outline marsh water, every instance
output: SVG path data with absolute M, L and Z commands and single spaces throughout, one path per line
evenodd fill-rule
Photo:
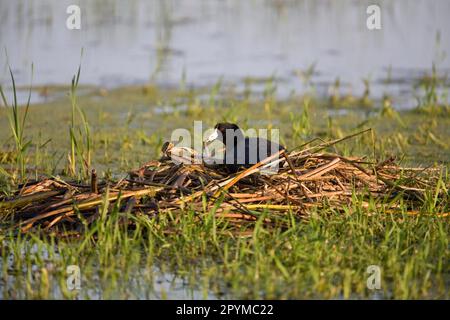
M 81 83 L 111 88 L 119 86 L 152 82 L 168 86 L 178 86 L 182 78 L 191 86 L 211 85 L 223 77 L 223 82 L 243 87 L 246 79 L 254 79 L 253 91 L 264 88 L 263 80 L 272 77 L 277 80 L 277 93 L 281 96 L 305 91 L 309 84 L 313 84 L 318 94 L 326 94 L 338 78 L 343 92 L 359 94 L 364 90 L 363 78 L 371 82 L 371 96 L 380 97 L 385 93 L 394 96 L 396 108 L 408 108 L 414 105 L 410 84 L 430 70 L 434 62 L 440 73 L 445 74 L 450 68 L 450 59 L 445 57 L 450 51 L 450 2 L 445 0 L 377 1 L 325 0 L 281 1 L 201 1 L 148 1 L 140 0 L 126 1 L 112 0 L 76 1 L 68 0 L 14 1 L 0 0 L 1 53 L 0 58 L 0 82 L 5 82 L 9 76 L 6 66 L 5 48 L 19 85 L 26 86 L 30 81 L 30 65 L 34 63 L 34 85 L 68 85 L 80 61 L 80 50 L 84 48 Z M 66 7 L 75 3 L 81 7 L 81 30 L 69 30 L 66 26 Z M 375 3 L 381 6 L 381 30 L 369 30 L 366 25 L 367 6 Z M 44 100 L 43 95 L 33 93 L 33 101 Z M 20 94 L 19 99 L 25 100 L 27 94 Z
M 113 280 L 103 280 L 98 276 L 99 270 L 94 270 L 95 276 L 91 277 L 85 276 L 83 268 L 79 268 L 79 288 L 73 288 L 71 291 L 73 299 L 87 299 L 91 300 L 106 299 L 163 299 L 217 299 L 217 297 L 211 293 L 191 286 L 182 278 L 170 272 L 162 270 L 156 266 L 137 266 L 125 280 L 116 282 L 119 285 L 112 290 L 105 289 L 105 283 L 109 283 Z M 21 281 L 37 281 L 33 277 L 25 279 L 17 280 L 22 277 L 17 275 L 28 274 L 27 265 L 21 270 L 15 269 L 13 262 L 14 257 L 12 255 L 5 265 L 0 259 L 0 269 L 8 269 L 10 276 L 0 278 L 0 300 L 9 298 L 20 299 L 26 299 L 26 297 L 20 289 L 15 292 L 10 288 L 16 288 L 21 286 Z M 46 261 L 45 268 L 52 273 L 56 268 L 53 263 L 48 250 L 39 247 L 35 244 L 31 245 L 28 242 L 21 250 L 22 255 L 26 255 L 26 251 L 41 257 Z M 56 277 L 50 279 L 52 284 L 50 291 L 50 295 L 51 299 L 65 299 L 64 293 L 63 293 Z M 39 274 L 39 268 L 34 264 L 31 268 L 31 274 Z M 54 255 L 61 260 L 61 256 L 55 251 Z M 69 282 L 70 271 L 67 271 L 67 278 Z M 1 245 L 8 245 L 6 242 Z M 8 290 L 6 294 L 4 290 Z

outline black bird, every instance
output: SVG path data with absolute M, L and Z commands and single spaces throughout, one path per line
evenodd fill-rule
M 204 141 L 207 143 L 217 140 L 221 141 L 225 145 L 224 166 L 228 172 L 233 173 L 237 172 L 242 167 L 247 168 L 282 150 L 285 150 L 285 147 L 281 145 L 266 139 L 258 137 L 245 137 L 244 133 L 236 124 L 230 123 L 217 123 L 214 128 L 214 132 Z M 226 139 L 231 137 L 231 141 Z

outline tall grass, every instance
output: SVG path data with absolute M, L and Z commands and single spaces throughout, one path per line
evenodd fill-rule
M 85 112 L 79 107 L 77 99 L 77 91 L 81 70 L 81 62 L 75 75 L 73 77 L 71 83 L 70 95 L 71 107 L 71 120 L 69 129 L 70 139 L 70 152 L 68 158 L 68 170 L 70 175 L 76 176 L 80 179 L 88 177 L 91 165 L 91 152 L 92 140 L 90 132 L 90 127 Z M 80 115 L 81 128 L 77 126 L 76 118 L 76 114 Z M 77 170 L 77 163 L 79 166 L 79 170 Z
M 17 93 L 14 75 L 10 66 L 8 66 L 12 84 L 13 98 L 11 105 L 9 105 L 5 95 L 5 92 L 0 84 L 0 93 L 4 104 L 8 110 L 8 117 L 10 128 L 15 144 L 16 161 L 20 176 L 20 180 L 24 180 L 26 177 L 26 164 L 27 160 L 26 156 L 27 150 L 31 143 L 31 140 L 26 140 L 24 137 L 24 130 L 29 109 L 31 96 L 32 81 L 34 72 L 34 67 L 32 63 L 31 70 L 31 76 L 30 87 L 27 102 L 22 113 L 17 98 Z

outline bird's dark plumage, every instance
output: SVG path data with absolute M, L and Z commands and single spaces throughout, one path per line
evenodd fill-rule
M 219 123 L 214 127 L 215 131 L 210 137 L 207 142 L 219 140 L 225 145 L 225 161 L 224 165 L 228 172 L 234 173 L 243 167 L 247 168 L 263 160 L 273 154 L 281 150 L 285 149 L 285 147 L 281 145 L 266 139 L 258 137 L 245 137 L 244 133 L 236 124 L 230 123 Z

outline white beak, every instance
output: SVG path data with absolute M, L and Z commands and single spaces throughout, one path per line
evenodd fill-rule
M 215 129 L 213 133 L 204 141 L 207 143 L 209 143 L 213 141 L 219 137 L 219 133 L 217 129 Z

